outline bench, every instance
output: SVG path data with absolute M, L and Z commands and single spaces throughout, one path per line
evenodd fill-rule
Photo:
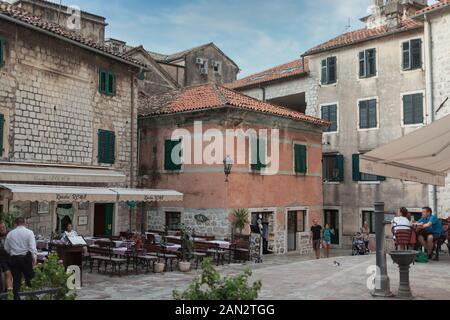
M 121 265 L 127 263 L 127 259 L 120 258 L 114 257 L 113 251 L 111 247 L 97 247 L 89 246 L 88 249 L 90 265 L 90 272 L 92 273 L 95 263 L 97 263 L 98 272 L 100 273 L 101 266 L 103 262 L 104 268 L 104 272 L 106 275 L 108 265 L 111 264 L 111 277 L 114 273 L 118 273 L 119 276 L 121 276 Z

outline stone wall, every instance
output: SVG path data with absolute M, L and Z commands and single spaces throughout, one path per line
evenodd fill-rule
M 131 96 L 137 97 L 137 82 L 133 81 L 134 89 L 132 93 L 131 74 L 126 66 L 95 55 L 87 51 L 53 38 L 1 21 L 0 26 L 0 36 L 5 39 L 5 64 L 0 70 L 0 112 L 5 113 L 6 123 L 5 141 L 6 149 L 1 160 L 20 162 L 93 166 L 98 165 L 97 156 L 97 133 L 99 129 L 112 130 L 116 135 L 116 163 L 110 167 L 122 171 L 129 176 L 131 165 L 136 162 L 136 152 L 131 150 L 131 140 L 136 141 L 137 122 L 136 117 L 136 102 L 135 98 L 134 115 L 132 120 Z M 98 88 L 98 76 L 99 68 L 112 69 L 117 76 L 116 96 L 111 97 L 100 94 Z M 134 136 L 132 136 L 132 126 L 134 126 Z

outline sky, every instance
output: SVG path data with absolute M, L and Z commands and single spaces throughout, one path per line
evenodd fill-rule
M 107 21 L 106 37 L 123 40 L 132 45 L 143 45 L 147 50 L 167 54 L 173 53 L 207 43 L 213 42 L 241 67 L 240 78 L 299 58 L 303 52 L 348 30 L 358 29 L 363 26 L 359 19 L 367 14 L 371 0 L 62 0 L 64 5 L 78 5 L 81 10 L 91 12 L 105 17 Z

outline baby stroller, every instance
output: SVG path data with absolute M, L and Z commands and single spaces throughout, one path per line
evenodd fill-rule
M 368 254 L 368 250 L 366 247 L 362 234 L 359 232 L 353 237 L 352 246 L 352 256 L 364 255 Z

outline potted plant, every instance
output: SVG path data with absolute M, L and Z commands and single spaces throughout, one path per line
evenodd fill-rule
M 249 213 L 247 209 L 242 208 L 240 209 L 236 209 L 233 213 L 234 220 L 233 221 L 233 225 L 234 229 L 239 231 L 239 236 L 242 237 L 243 230 L 244 230 L 249 223 Z
M 181 252 L 182 258 L 180 262 L 179 263 L 179 270 L 182 272 L 189 272 L 191 269 L 191 262 L 193 255 L 193 243 L 191 231 L 184 225 L 182 225 L 181 228 L 180 232 L 181 240 Z

